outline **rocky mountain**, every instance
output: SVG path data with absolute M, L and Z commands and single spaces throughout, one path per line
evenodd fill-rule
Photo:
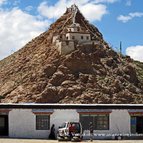
M 22 102 L 51 103 L 106 103 L 104 104 L 115 103 L 119 104 L 122 103 L 128 104 L 129 103 L 143 103 L 143 63 L 133 61 L 129 56 L 124 56 L 120 53 L 115 52 L 104 40 L 102 35 L 96 27 L 88 22 L 81 13 L 79 9 L 74 5 L 69 8 L 66 11 L 56 22 L 52 24 L 48 30 L 28 43 L 21 49 L 10 56 L 0 61 L 0 102 L 5 103 L 9 102 L 16 103 Z M 72 39 L 69 40 L 66 36 L 73 34 Z M 63 54 L 59 51 L 64 50 L 64 47 L 67 48 L 65 53 Z M 82 42 L 84 37 L 80 34 L 86 35 L 86 41 Z M 75 39 L 80 36 L 81 40 Z M 68 44 L 71 44 L 72 50 Z M 67 53 L 67 49 L 71 51 Z

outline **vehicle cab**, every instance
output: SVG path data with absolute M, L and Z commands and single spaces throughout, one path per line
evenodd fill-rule
M 59 127 L 57 137 L 58 140 L 75 140 L 73 141 L 77 140 L 81 140 L 82 138 L 82 127 L 80 122 L 66 122 L 64 123 Z

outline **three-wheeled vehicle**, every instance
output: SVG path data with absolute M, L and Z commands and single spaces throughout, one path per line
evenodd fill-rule
M 82 126 L 80 122 L 66 122 L 61 125 L 63 126 L 60 126 L 58 130 L 57 137 L 58 141 L 81 141 L 82 139 Z

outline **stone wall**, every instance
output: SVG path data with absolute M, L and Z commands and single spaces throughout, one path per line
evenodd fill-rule
M 56 44 L 56 46 L 60 54 L 68 54 L 73 51 L 74 51 L 75 47 L 74 45 L 74 41 L 69 41 L 71 40 L 67 41 L 58 41 Z

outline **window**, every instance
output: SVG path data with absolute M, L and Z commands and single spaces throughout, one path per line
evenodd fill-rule
M 78 26 L 77 31 L 80 31 L 80 28 Z
M 88 41 L 89 37 L 89 36 L 86 37 Z
M 83 36 L 81 36 L 81 39 L 83 39 Z
M 2 129 L 5 125 L 5 121 L 3 117 L 0 117 L 0 129 L 2 126 Z
M 68 41 L 68 36 L 66 38 Z
M 137 115 L 132 115 L 130 119 L 132 120 L 130 120 L 131 122 L 131 133 L 136 134 L 134 133 L 143 134 L 143 119 L 142 112 L 140 116 L 139 114 Z
M 69 45 L 69 41 L 66 41 L 66 45 Z
M 36 130 L 49 130 L 50 128 L 50 115 L 36 115 Z
M 89 130 L 89 123 L 92 122 L 93 124 L 94 131 L 95 130 L 109 130 L 109 115 L 107 114 L 101 115 L 103 114 L 97 114 L 93 115 L 87 114 L 81 114 L 80 117 L 80 121 L 83 127 L 83 130 Z
M 108 130 L 109 126 L 109 116 L 103 115 L 99 115 L 101 116 L 96 116 L 95 121 L 96 122 L 95 125 L 97 122 L 96 129 L 99 130 Z
M 66 123 L 64 123 L 59 127 L 61 128 L 65 128 L 66 127 Z
M 75 38 L 75 36 L 72 36 L 73 41 Z

